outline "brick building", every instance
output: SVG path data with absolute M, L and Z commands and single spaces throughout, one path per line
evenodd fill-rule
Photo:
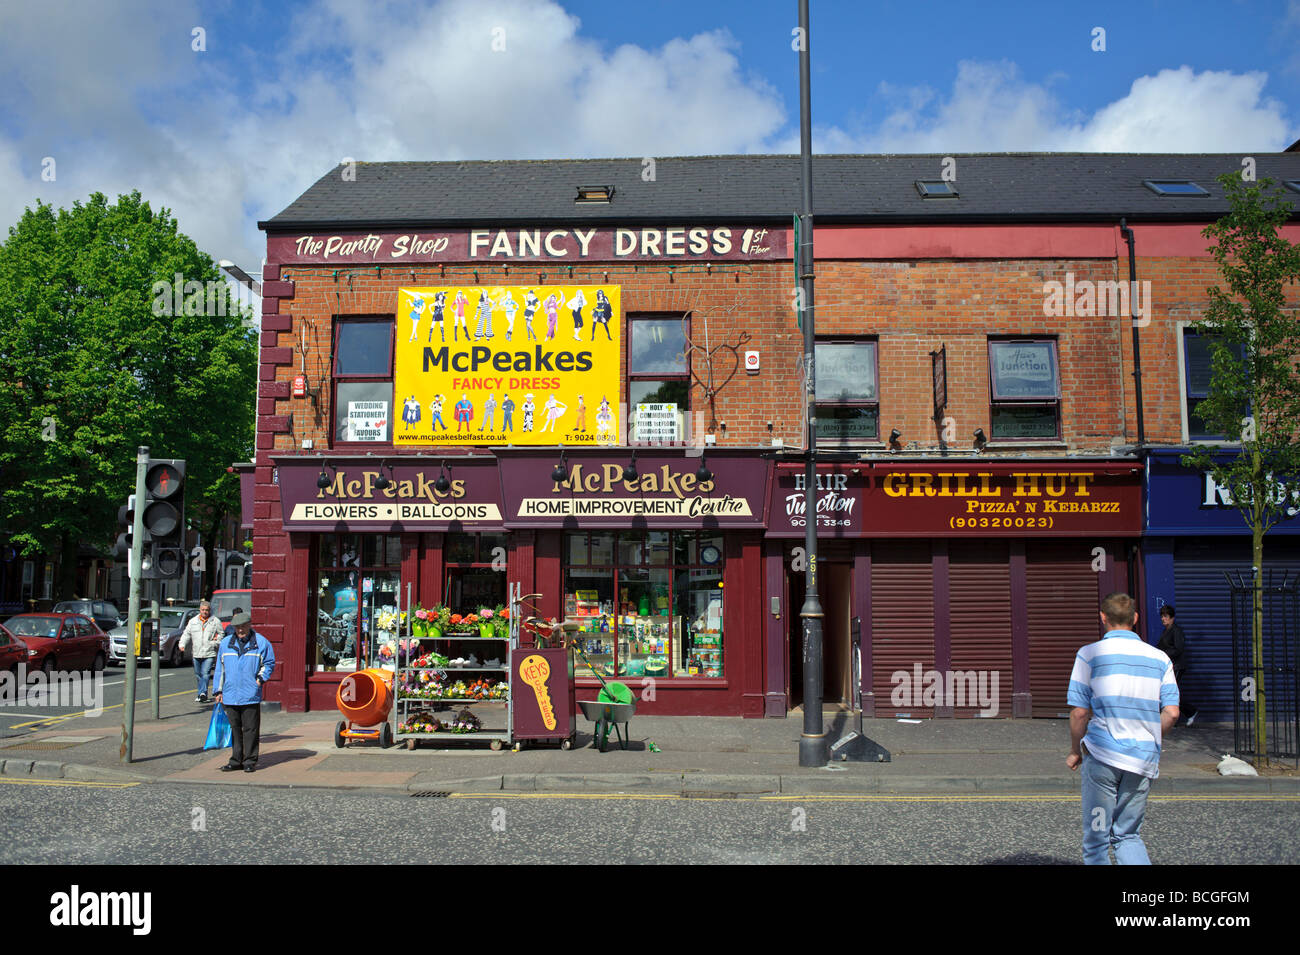
M 464 611 L 505 602 L 508 581 L 540 595 L 545 614 L 583 618 L 593 663 L 631 682 L 656 678 L 645 711 L 783 716 L 800 698 L 802 339 L 794 306 L 791 215 L 798 208 L 798 157 L 744 156 L 642 160 L 359 164 L 334 169 L 268 222 L 253 516 L 255 623 L 278 647 L 269 696 L 294 710 L 331 707 L 341 671 L 369 652 L 383 609 L 412 602 Z M 1074 651 L 1096 633 L 1098 597 L 1113 589 L 1143 592 L 1145 448 L 1189 441 L 1186 324 L 1199 316 L 1215 271 L 1199 230 L 1227 209 L 1214 176 L 1242 168 L 1237 156 L 1043 154 L 966 156 L 826 156 L 814 161 L 821 569 L 827 701 L 850 701 L 850 621 L 860 618 L 865 709 L 877 715 L 1059 715 Z M 910 691 L 912 678 L 934 671 L 979 671 L 988 691 L 933 696 Z M 1256 155 L 1259 177 L 1300 180 L 1300 154 Z M 1134 394 L 1133 313 L 1138 316 L 1143 388 L 1141 413 Z M 1123 217 L 1134 233 L 1138 285 L 1130 290 Z M 575 364 L 550 374 L 549 350 Z M 597 301 L 614 302 L 612 319 L 599 324 Z

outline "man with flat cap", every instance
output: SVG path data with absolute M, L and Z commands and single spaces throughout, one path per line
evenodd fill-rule
M 218 653 L 214 681 L 214 701 L 223 706 L 232 728 L 232 751 L 230 761 L 220 769 L 226 772 L 242 770 L 248 773 L 254 772 L 259 753 L 260 713 L 263 686 L 273 671 L 276 659 L 270 642 L 262 635 L 252 630 L 250 614 L 243 612 L 232 616 L 231 625 L 234 632 L 222 640 Z

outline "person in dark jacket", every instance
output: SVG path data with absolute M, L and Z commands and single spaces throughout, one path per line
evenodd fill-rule
M 1169 657 L 1174 667 L 1174 676 L 1184 700 L 1179 710 L 1186 715 L 1185 725 L 1193 725 L 1198 710 L 1186 703 L 1183 677 L 1188 668 L 1188 658 L 1186 652 L 1186 639 L 1183 629 L 1175 622 L 1176 608 L 1168 603 L 1161 608 L 1160 614 L 1164 630 L 1156 647 Z
M 273 648 L 265 636 L 252 631 L 250 614 L 240 613 L 233 616 L 231 622 L 235 635 L 223 638 L 218 652 L 214 688 L 214 700 L 224 708 L 232 728 L 232 755 L 221 771 L 254 771 L 259 756 L 260 711 L 262 688 L 274 669 L 275 659 Z

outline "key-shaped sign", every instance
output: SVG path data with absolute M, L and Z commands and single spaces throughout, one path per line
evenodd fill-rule
M 549 730 L 555 730 L 557 723 L 554 708 L 547 685 L 551 672 L 549 662 L 541 655 L 531 654 L 520 663 L 519 673 L 524 682 L 533 688 L 545 727 Z

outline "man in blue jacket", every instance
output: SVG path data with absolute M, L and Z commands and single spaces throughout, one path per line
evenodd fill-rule
M 237 771 L 254 772 L 259 753 L 261 688 L 274 670 L 275 658 L 270 641 L 251 629 L 251 616 L 247 613 L 237 613 L 230 622 L 235 633 L 222 639 L 218 652 L 214 681 L 214 701 L 223 706 L 232 728 L 232 754 L 229 763 L 221 767 L 222 771 Z

